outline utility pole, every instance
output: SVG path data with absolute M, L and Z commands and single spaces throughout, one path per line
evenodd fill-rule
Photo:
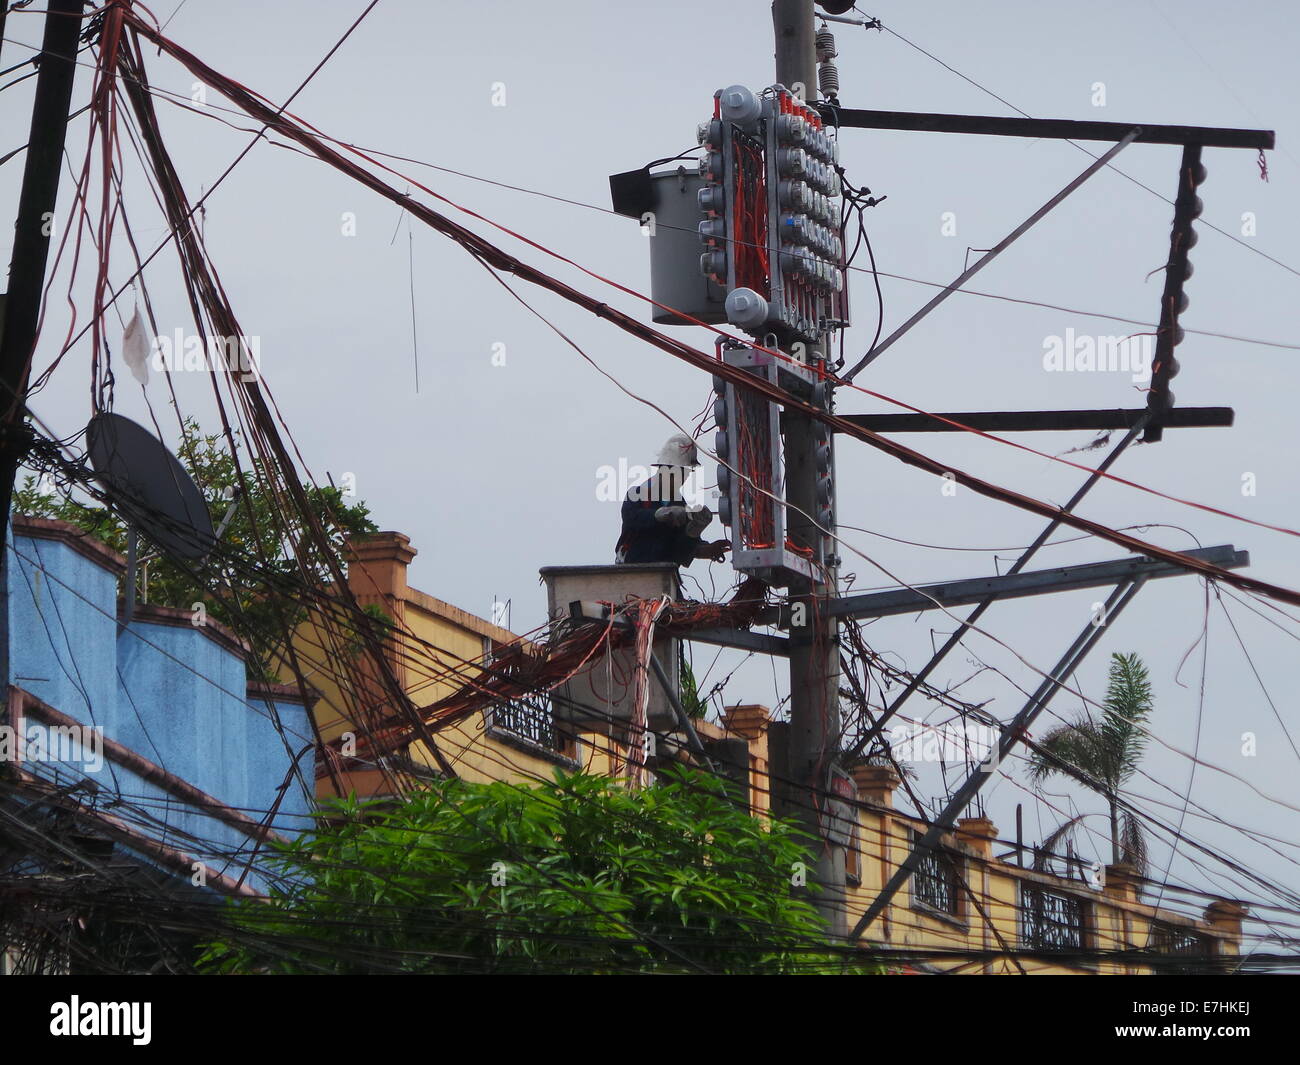
M 833 545 L 821 560 L 828 579 L 821 585 L 799 577 L 789 588 L 792 605 L 802 604 L 802 624 L 790 626 L 790 712 L 787 777 L 792 783 L 793 811 L 818 843 L 813 876 L 820 889 L 816 902 L 837 939 L 847 935 L 845 847 L 828 839 L 832 769 L 837 764 L 840 742 L 838 623 L 828 608 L 837 594 L 837 568 Z M 789 536 L 797 543 L 821 555 L 823 536 L 807 516 L 817 514 L 816 421 L 787 410 L 784 422 L 784 457 Z M 810 103 L 816 100 L 817 72 L 813 0 L 774 0 L 772 7 L 777 81 Z M 809 350 L 809 363 L 825 362 L 825 345 Z
M 48 0 L 42 51 L 37 58 L 39 68 L 6 295 L 0 309 L 0 684 L 8 680 L 7 529 L 16 471 L 29 447 L 24 427 L 26 397 L 49 251 L 55 236 L 55 210 L 69 110 L 76 68 L 75 62 L 85 0 Z
M 49 249 L 55 237 L 54 217 L 73 82 L 84 0 L 48 0 L 28 144 L 0 335 L 0 513 L 7 521 L 16 470 L 25 453 L 25 438 L 22 432 L 26 394 L 36 336 Z M 0 550 L 4 547 L 7 532 L 0 524 Z

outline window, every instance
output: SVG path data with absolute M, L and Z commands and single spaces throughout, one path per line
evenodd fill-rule
M 561 732 L 557 726 L 553 705 L 549 693 L 529 694 L 519 699 L 494 703 L 484 710 L 484 719 L 489 732 L 503 739 L 515 741 L 532 750 L 540 749 L 545 752 L 565 758 L 572 758 L 573 740 Z M 497 651 L 490 637 L 483 637 L 484 654 L 481 662 L 485 669 L 491 669 Z
M 953 917 L 961 916 L 961 903 L 960 872 L 955 856 L 942 849 L 932 849 L 922 857 L 912 877 L 912 897 L 914 902 Z M 919 833 L 913 833 L 913 847 L 921 837 Z
M 1194 929 L 1161 921 L 1153 921 L 1151 924 L 1147 950 L 1152 953 L 1182 960 L 1172 963 L 1158 963 L 1159 971 L 1169 973 L 1195 973 L 1208 971 L 1208 960 L 1214 953 L 1212 940 Z
M 1083 949 L 1087 944 L 1087 903 L 1077 896 L 1051 891 L 1029 884 L 1021 884 L 1022 937 L 1024 944 L 1035 949 L 1052 950 Z
M 563 753 L 565 748 L 564 741 L 556 726 L 552 705 L 548 696 L 528 696 L 523 699 L 493 704 L 489 710 L 489 722 L 491 728 L 556 753 Z
M 859 825 L 855 816 L 850 832 L 850 838 L 845 850 L 845 871 L 847 883 L 853 886 L 860 886 L 862 882 L 862 851 Z

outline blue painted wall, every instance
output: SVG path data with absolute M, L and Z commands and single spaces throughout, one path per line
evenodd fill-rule
M 119 628 L 116 614 L 118 578 L 112 570 L 62 542 L 20 532 L 8 539 L 9 683 L 22 688 L 78 722 L 99 728 L 105 735 L 222 802 L 261 822 L 279 801 L 272 826 L 287 836 L 307 828 L 313 801 L 315 767 L 309 711 L 298 702 L 249 697 L 244 660 L 214 633 L 198 626 L 137 619 Z M 43 740 L 44 761 L 29 761 L 26 768 L 63 784 L 89 777 L 101 788 L 93 803 L 110 810 L 118 797 L 137 808 L 128 815 L 137 828 L 235 878 L 243 874 L 253 847 L 246 835 L 108 759 L 97 767 L 88 750 L 59 748 L 57 735 Z M 243 878 L 253 887 L 265 888 L 266 879 L 255 870 Z

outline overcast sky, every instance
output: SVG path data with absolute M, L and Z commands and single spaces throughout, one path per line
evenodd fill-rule
M 418 549 L 411 584 L 481 615 L 508 598 L 516 632 L 545 620 L 539 566 L 611 560 L 619 507 L 598 497 L 601 467 L 646 463 L 674 427 L 650 406 L 633 401 L 518 304 L 454 243 L 400 219 L 398 209 L 310 158 L 263 144 L 243 161 L 206 204 L 206 243 L 245 331 L 259 338 L 263 374 L 315 478 L 350 474 L 381 527 L 406 532 Z M 582 203 L 586 209 L 405 163 L 392 164 L 434 191 L 638 291 L 649 290 L 648 244 L 634 222 L 609 214 L 607 176 L 689 148 L 719 86 L 739 82 L 759 89 L 773 80 L 771 15 L 764 0 L 644 4 L 382 1 L 291 108 L 330 136 Z M 1266 183 L 1250 150 L 1206 150 L 1205 218 L 1247 245 L 1201 227 L 1185 327 L 1294 345 L 1299 276 L 1251 249 L 1300 269 L 1297 76 L 1300 18 L 1291 4 L 881 2 L 866 11 L 1031 116 L 1276 129 Z M 1278 722 L 1300 735 L 1293 681 L 1297 625 L 1261 605 L 1223 598 L 1263 682 L 1262 688 L 1212 593 L 1201 704 L 1205 586 L 1190 576 L 1151 584 L 1116 623 L 1076 678 L 1089 697 L 1101 698 L 1109 652 L 1138 650 L 1151 667 L 1158 704 L 1137 801 L 1163 821 L 1177 824 L 1191 779 L 1185 833 L 1294 890 L 1299 820 L 1295 754 Z M 879 270 L 941 284 L 961 273 L 969 248 L 988 249 L 1090 163 L 1079 148 L 1057 141 L 848 130 L 841 147 L 850 178 L 889 198 L 868 215 Z M 1178 404 L 1235 407 L 1233 429 L 1170 430 L 1160 445 L 1132 447 L 1115 472 L 1160 491 L 1278 526 L 1300 528 L 1295 457 L 1296 350 L 1190 334 L 1179 352 Z M 1128 373 L 1047 373 L 1042 356 L 1053 335 L 1127 335 L 1141 326 L 959 294 L 857 378 L 863 387 L 929 411 L 1141 406 L 1145 398 Z M 960 490 L 946 498 L 939 481 L 850 440 L 838 449 L 839 516 L 845 528 L 844 570 L 859 589 L 994 573 L 1041 530 L 1040 519 Z M 1098 174 L 970 284 L 973 289 L 1155 323 L 1172 207 L 1116 172 Z M 359 0 L 186 0 L 166 33 L 215 67 L 278 103 L 293 91 L 365 5 Z M 975 634 L 935 675 L 949 684 L 991 665 L 959 693 L 1009 718 L 1037 677 L 1062 654 L 1104 594 L 1086 591 L 999 605 L 982 623 L 1004 645 Z M 1003 115 L 1011 110 L 893 35 L 839 26 L 841 98 L 848 107 Z M 1079 512 L 1111 526 L 1157 525 L 1141 535 L 1173 548 L 1229 543 L 1251 551 L 1253 576 L 1300 588 L 1295 539 L 1112 483 L 1094 490 Z M 556 298 L 519 290 L 625 387 L 689 426 L 710 399 L 708 378 Z M 1044 500 L 1064 503 L 1085 474 L 997 442 L 948 434 L 903 438 L 943 462 Z M 250 134 L 159 102 L 165 135 L 191 197 L 208 187 L 246 145 Z M 1018 767 L 985 789 L 990 814 L 1009 837 L 1021 802 L 1030 841 L 1077 809 L 1101 813 L 1099 800 L 1062 784 L 1036 805 Z M 88 420 L 88 345 L 82 342 L 32 405 L 61 434 Z M 880 620 L 867 633 L 875 650 L 916 669 L 954 621 L 934 612 Z M 443 205 L 439 208 L 564 280 L 642 318 L 646 305 Z M 1119 155 L 1118 169 L 1172 199 L 1179 148 L 1136 144 Z M 170 250 L 145 272 L 162 331 L 193 328 Z M 731 679 L 726 700 L 775 704 L 785 696 L 784 664 L 751 659 Z M 151 250 L 168 232 L 134 161 L 126 161 L 127 203 L 136 239 Z M 0 94 L 0 154 L 25 142 L 33 78 Z M 871 276 L 856 272 L 847 351 L 861 355 L 877 327 Z M 936 291 L 914 282 L 882 278 L 886 334 Z M 1042 551 L 1034 567 L 1119 558 L 1121 549 L 1085 539 Z M 1220 865 L 1176 857 L 1170 879 L 1240 895 Z M 39 14 L 12 13 L 0 65 L 17 63 L 40 37 Z M 68 322 L 61 274 L 36 359 L 39 370 L 56 354 Z M 216 424 L 207 382 L 176 374 L 182 404 L 211 430 Z M 191 97 L 194 79 L 173 61 L 145 52 L 152 83 Z M 699 646 L 695 667 L 705 689 L 744 658 Z M 1053 456 L 1091 442 L 1088 432 L 1011 437 Z M 117 410 L 145 419 L 141 390 L 118 368 Z M 729 565 L 690 567 L 708 596 L 732 585 Z M 16 204 L 22 156 L 0 168 L 0 204 Z M 841 412 L 898 410 L 884 400 L 844 391 Z M 1082 851 L 1107 859 L 1104 817 L 1095 816 Z M 80 165 L 86 118 L 73 122 L 68 153 Z M 918 792 L 942 795 L 940 774 L 923 766 Z M 1081 701 L 1063 693 L 1051 710 L 1070 717 Z M 690 328 L 678 334 L 704 349 L 711 334 Z M 119 241 L 115 281 L 128 275 L 126 246 Z M 81 71 L 75 99 L 87 100 L 90 71 Z M 72 200 L 65 180 L 58 214 L 67 220 Z M 1241 753 L 1246 732 L 1257 736 L 1257 754 Z M 1156 877 L 1170 855 L 1154 846 Z M 1259 843 L 1230 825 L 1275 837 Z M 166 21 L 176 0 L 153 7 Z

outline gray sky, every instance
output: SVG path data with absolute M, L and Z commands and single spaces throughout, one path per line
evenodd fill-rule
M 417 224 L 412 245 L 397 209 L 314 160 L 259 145 L 207 203 L 206 242 L 246 333 L 260 338 L 263 373 L 315 477 L 351 473 L 380 526 L 405 531 L 419 550 L 411 583 L 481 615 L 509 597 L 517 632 L 544 620 L 541 565 L 608 561 L 618 532 L 617 505 L 597 499 L 600 466 L 646 463 L 672 427 L 654 409 L 631 400 L 516 303 L 458 247 Z M 688 148 L 718 86 L 772 82 L 771 17 L 762 0 L 642 5 L 382 1 L 291 108 L 339 139 L 608 208 L 607 175 Z M 1300 17 L 1288 4 L 1134 3 L 879 3 L 866 11 L 1032 116 L 1256 127 L 1278 131 L 1266 184 L 1250 151 L 1206 150 L 1205 219 L 1238 236 L 1249 211 L 1258 231 L 1242 241 L 1300 269 L 1295 58 Z M 1278 837 L 1266 846 L 1189 811 L 1184 831 L 1275 880 L 1298 887 L 1296 757 L 1212 595 L 1203 712 L 1199 711 L 1204 588 L 1190 576 L 1148 586 L 1077 676 L 1087 694 L 1100 699 L 1110 650 L 1138 650 L 1150 665 L 1157 693 L 1155 732 L 1136 793 L 1145 808 L 1176 824 L 1199 741 L 1193 799 L 1227 822 Z M 942 283 L 961 272 L 968 247 L 987 249 L 1090 163 L 1084 152 L 1061 142 L 848 130 L 842 155 L 852 179 L 889 198 L 868 217 L 880 270 Z M 1232 405 L 1236 428 L 1170 431 L 1161 445 L 1133 447 L 1116 472 L 1143 485 L 1272 524 L 1300 528 L 1294 457 L 1296 352 L 1191 334 L 1180 350 L 1179 405 Z M 867 389 L 933 411 L 1142 405 L 1128 374 L 1044 372 L 1044 340 L 1062 334 L 1124 335 L 1139 327 L 959 294 L 857 379 Z M 971 284 L 974 289 L 1154 322 L 1172 208 L 1116 173 L 1100 173 Z M 187 0 L 166 33 L 220 70 L 280 103 L 364 7 L 363 3 Z M 838 448 L 841 524 L 946 548 L 1017 548 L 1038 534 L 1040 519 L 964 492 L 944 498 L 937 480 L 850 441 Z M 395 162 L 433 190 L 636 290 L 648 289 L 647 242 L 630 220 Z M 1292 344 L 1300 277 L 1202 226 L 1184 326 Z M 1006 107 L 893 36 L 838 26 L 842 99 L 849 107 L 1007 115 Z M 1295 539 L 1109 483 L 1094 490 L 1080 513 L 1113 526 L 1168 523 L 1143 535 L 1174 548 L 1231 542 L 1252 552 L 1252 575 L 1300 588 Z M 711 397 L 705 377 L 543 292 L 519 290 L 627 388 L 689 425 Z M 949 464 L 1039 498 L 1063 503 L 1085 474 L 999 443 L 945 434 L 904 440 Z M 862 589 L 993 573 L 992 554 L 917 547 L 846 529 L 845 569 Z M 1086 621 L 1099 594 L 1080 592 L 999 605 L 983 626 L 1034 666 L 1049 668 Z M 210 185 L 246 144 L 250 135 L 159 102 L 165 135 L 191 196 Z M 1225 600 L 1279 715 L 1300 736 L 1292 685 L 1297 625 L 1252 602 L 1288 632 Z M 936 675 L 951 682 L 993 665 L 960 693 L 1010 717 L 1036 675 L 1005 647 L 976 635 Z M 89 417 L 86 342 L 72 351 L 33 406 L 62 433 L 74 432 Z M 935 613 L 879 621 L 868 630 L 873 647 L 916 669 L 952 619 Z M 568 282 L 642 318 L 645 305 L 454 210 L 452 216 Z M 989 811 L 1007 837 L 1020 801 L 1030 841 L 1050 831 L 1058 816 L 1008 779 L 986 788 Z M 163 253 L 145 274 L 163 329 L 191 327 L 173 253 Z M 1120 155 L 1118 168 L 1172 198 L 1179 148 L 1137 144 Z M 152 249 L 167 232 L 134 160 L 127 159 L 128 209 L 138 240 Z M 779 701 L 784 669 L 754 658 L 735 674 L 727 701 Z M 25 141 L 32 79 L 0 95 L 0 152 Z M 863 353 L 876 327 L 871 277 L 855 272 L 848 353 Z M 886 334 L 934 293 L 918 284 L 883 278 Z M 1119 558 L 1120 549 L 1083 540 L 1044 551 L 1035 566 Z M 47 366 L 68 325 L 60 275 L 37 362 Z M 190 96 L 193 79 L 174 62 L 146 53 L 152 83 Z M 208 382 L 177 374 L 183 406 L 215 427 Z M 1234 895 L 1230 880 L 1177 858 L 1171 878 Z M 1053 456 L 1090 442 L 1087 433 L 1013 436 Z M 700 647 L 694 657 L 705 688 L 741 660 Z M 142 419 L 141 390 L 119 369 L 116 409 Z M 6 34 L 29 45 L 39 39 L 39 15 L 13 13 Z M 1100 811 L 1096 798 L 1053 784 L 1055 806 Z M 16 203 L 21 162 L 0 166 L 0 204 Z M 415 391 L 408 255 L 413 253 L 420 387 Z M 841 412 L 897 410 L 884 401 L 845 391 Z M 731 567 L 694 565 L 706 591 L 731 585 Z M 87 125 L 74 122 L 68 152 L 80 164 Z M 941 795 L 939 774 L 923 768 L 918 793 Z M 6 40 L 2 66 L 30 52 Z M 1257 755 L 1242 756 L 1242 733 L 1258 735 Z M 1070 715 L 1080 700 L 1063 694 L 1052 710 Z M 125 243 L 114 260 L 116 280 L 128 274 Z M 698 328 L 681 334 L 706 348 L 711 336 Z M 356 236 L 342 235 L 344 213 L 356 214 Z M 944 213 L 956 215 L 956 235 L 941 234 Z M 1257 494 L 1242 495 L 1245 473 L 1255 474 Z M 1104 857 L 1099 833 L 1082 848 Z M 1154 847 L 1156 876 L 1169 853 Z M 65 180 L 59 217 L 72 206 Z

